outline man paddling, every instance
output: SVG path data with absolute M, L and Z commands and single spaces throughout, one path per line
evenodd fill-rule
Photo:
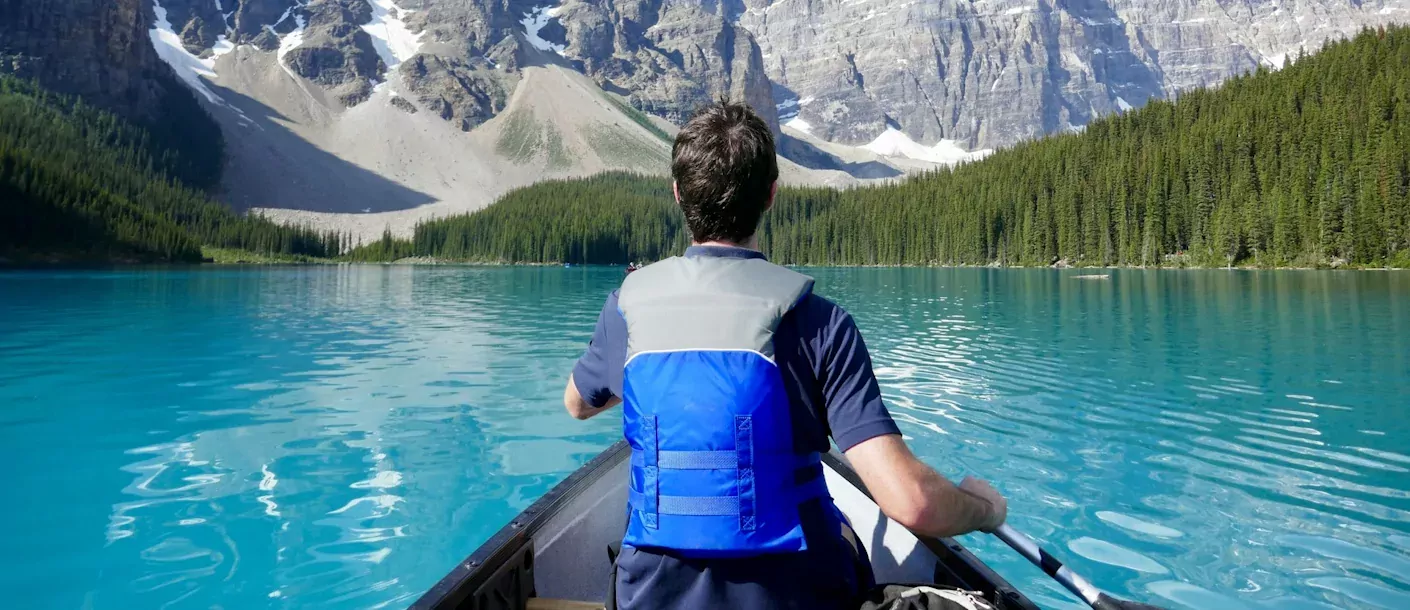
M 841 307 L 812 293 L 812 278 L 767 262 L 757 246 L 756 229 L 776 195 L 778 172 L 774 141 L 766 124 L 746 106 L 725 101 L 703 108 L 680 132 L 673 147 L 674 192 L 694 241 L 683 255 L 637 269 L 607 298 L 589 347 L 574 367 L 564 394 L 568 413 L 583 420 L 623 403 L 624 434 L 633 448 L 628 525 L 617 564 L 616 601 L 619 608 L 852 608 L 871 585 L 871 568 L 823 485 L 820 453 L 829 450 L 829 435 L 848 458 L 888 517 L 918 532 L 941 537 L 997 528 L 1006 518 L 1006 500 L 984 481 L 967 477 L 958 487 L 913 456 L 882 402 L 867 349 L 852 318 Z

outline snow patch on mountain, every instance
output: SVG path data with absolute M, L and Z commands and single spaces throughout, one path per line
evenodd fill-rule
M 861 148 L 883 156 L 902 157 L 939 164 L 950 165 L 962 162 L 979 160 L 991 153 L 990 149 L 967 151 L 952 140 L 942 140 L 935 145 L 929 147 L 915 142 L 904 133 L 892 127 L 888 127 L 886 131 L 871 142 Z
M 812 127 L 808 122 L 799 117 L 795 117 L 783 124 L 786 127 L 805 133 L 811 133 Z
M 566 50 L 566 46 L 553 43 L 542 38 L 539 34 L 552 18 L 556 16 L 562 8 L 557 6 L 542 6 L 535 9 L 524 17 L 520 22 L 523 26 L 526 39 L 535 48 L 542 51 L 551 51 L 561 54 Z
M 775 108 L 779 121 L 786 122 L 796 117 L 799 111 L 799 101 L 795 98 L 784 100 L 783 102 L 776 104 Z
M 296 8 L 303 8 L 304 4 L 301 2 L 297 2 L 286 9 L 279 19 L 271 25 L 265 25 L 264 28 L 274 34 L 278 35 L 276 29 L 291 17 Z
M 297 80 L 298 76 L 285 61 L 285 57 L 303 43 L 306 31 L 307 21 L 303 15 L 295 14 L 296 9 L 304 9 L 307 5 L 306 0 L 297 0 L 272 24 L 265 25 L 264 29 L 279 38 L 280 44 L 276 52 L 277 64 L 292 78 Z M 291 18 L 295 20 L 296 27 L 286 34 L 280 35 L 276 29 Z
M 298 76 L 289 66 L 285 60 L 286 56 L 295 49 L 299 47 L 303 42 L 307 24 L 306 19 L 301 15 L 294 15 L 296 28 L 280 38 L 280 45 L 277 51 L 277 57 L 279 65 L 292 77 L 297 80 Z
M 1123 98 L 1119 96 L 1115 100 L 1118 107 L 1121 111 L 1130 111 L 1134 107 Z
M 215 7 L 221 15 L 228 34 L 233 28 L 229 19 L 234 15 L 235 11 L 226 12 L 222 0 L 215 0 Z
M 421 49 L 424 32 L 413 33 L 407 26 L 403 18 L 412 12 L 401 8 L 392 0 L 368 0 L 373 10 L 372 20 L 361 28 L 372 37 L 374 46 L 389 71 L 394 69 L 402 63 L 414 57 Z
M 157 19 L 149 33 L 150 39 L 159 57 L 172 68 L 181 79 L 210 102 L 224 104 L 224 100 L 211 91 L 202 77 L 213 79 L 217 77 L 215 70 L 215 62 L 218 57 L 234 50 L 235 46 L 224 36 L 220 36 L 209 57 L 203 59 L 192 54 L 186 50 L 181 38 L 175 31 L 168 17 L 168 13 L 158 0 L 154 0 L 152 5 Z

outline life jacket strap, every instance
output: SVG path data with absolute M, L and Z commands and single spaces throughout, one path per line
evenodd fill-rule
M 655 451 L 645 450 L 632 452 L 632 465 L 641 469 L 647 475 L 643 482 L 647 490 L 629 489 L 629 504 L 641 512 L 649 527 L 657 521 L 657 515 L 703 516 L 740 516 L 742 529 L 752 529 L 753 514 L 751 509 L 753 498 L 752 472 L 747 468 L 739 469 L 740 451 Z M 739 473 L 738 495 L 724 496 L 675 496 L 659 495 L 657 482 L 660 469 L 675 470 L 733 469 Z M 795 497 L 800 502 L 828 495 L 826 483 L 822 473 L 819 453 L 794 455 L 796 470 L 818 473 L 796 484 Z M 654 453 L 657 465 L 654 469 L 649 465 Z
M 656 496 L 658 514 L 689 516 L 732 516 L 741 515 L 739 496 Z M 798 487 L 799 502 L 828 494 L 825 482 L 821 480 L 815 480 Z M 649 505 L 647 494 L 632 488 L 629 492 L 629 503 L 635 507 L 644 507 Z
M 692 516 L 740 516 L 739 496 L 657 496 L 658 514 Z M 636 507 L 646 506 L 648 500 L 645 493 L 632 489 L 629 493 L 629 502 Z
M 657 455 L 658 469 L 678 470 L 737 469 L 737 453 L 731 450 L 717 451 L 678 451 L 658 450 Z M 799 470 L 806 468 L 821 473 L 821 462 L 817 452 L 801 455 L 795 455 L 796 466 Z M 646 455 L 640 451 L 632 451 L 631 460 L 633 466 L 644 468 L 646 464 Z

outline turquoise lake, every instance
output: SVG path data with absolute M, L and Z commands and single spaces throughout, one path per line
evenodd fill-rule
M 559 402 L 564 381 L 621 269 L 356 267 L 162 269 L 0 273 L 0 450 L 5 500 L 0 505 L 0 605 L 9 608 L 398 608 L 407 605 L 525 506 L 621 435 L 619 420 L 609 415 L 586 423 L 568 419 Z M 950 477 L 978 474 L 1010 497 L 1011 523 L 1038 538 L 1104 590 L 1173 608 L 1410 608 L 1410 272 L 1109 270 L 1110 280 L 1074 279 L 1084 271 L 960 269 L 814 269 L 818 291 L 852 311 L 868 341 L 888 405 L 919 455 Z M 974 534 L 961 539 L 1044 607 L 1077 608 L 1076 601 L 994 539 Z

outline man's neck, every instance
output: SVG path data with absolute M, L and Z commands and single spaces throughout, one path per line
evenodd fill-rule
M 735 248 L 740 248 L 758 251 L 757 241 L 756 237 L 751 236 L 749 239 L 743 242 L 738 242 L 719 240 L 713 240 L 702 242 L 692 242 L 692 246 L 728 247 Z

